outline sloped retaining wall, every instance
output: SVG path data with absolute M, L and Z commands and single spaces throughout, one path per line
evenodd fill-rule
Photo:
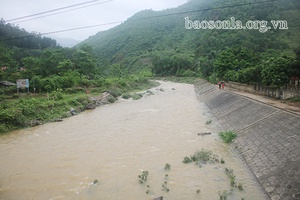
M 227 91 L 220 90 L 216 87 L 203 80 L 195 84 L 195 89 L 198 100 L 206 103 L 212 113 L 219 122 L 224 130 L 231 130 L 236 132 L 238 136 L 234 143 L 252 171 L 272 200 L 285 199 L 300 199 L 300 116 L 267 105 Z

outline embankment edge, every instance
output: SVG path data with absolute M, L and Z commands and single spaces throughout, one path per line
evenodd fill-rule
M 236 132 L 238 136 L 233 145 L 235 146 L 260 184 L 271 199 L 300 199 L 300 116 L 272 106 L 239 95 L 228 91 L 221 90 L 204 80 L 202 80 L 195 84 L 195 90 L 197 98 L 200 102 L 204 102 L 217 120 L 223 130 L 231 130 Z

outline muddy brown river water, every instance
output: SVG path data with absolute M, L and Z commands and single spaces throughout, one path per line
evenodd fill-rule
M 0 136 L 0 200 L 39 200 L 43 199 L 58 200 L 72 199 L 129 200 L 149 200 L 162 195 L 168 200 L 202 200 L 220 199 L 219 194 L 226 190 L 230 194 L 227 199 L 251 199 L 256 200 L 265 199 L 265 195 L 251 173 L 230 145 L 224 144 L 217 135 L 219 130 L 217 124 L 205 106 L 197 101 L 193 85 L 167 82 L 161 82 L 160 87 L 151 89 L 155 93 L 138 100 L 120 100 L 116 103 L 99 107 L 92 111 L 87 111 L 58 123 L 50 123 L 37 127 L 16 131 Z M 210 150 L 225 160 L 225 164 L 218 163 L 212 164 L 203 164 L 201 168 L 193 163 L 183 164 L 183 157 L 192 155 L 196 150 Z M 243 183 L 243 191 L 231 187 L 229 179 L 225 174 L 225 168 L 233 169 L 236 177 L 236 183 Z M 143 171 L 149 171 L 148 181 L 144 184 L 140 184 L 138 177 Z M 171 164 L 171 169 L 167 171 L 163 170 L 166 163 Z M 161 186 L 167 181 L 168 192 Z M 213 134 L 199 137 L 198 133 L 207 133 Z M 212 120 L 212 124 L 205 124 L 208 120 Z M 164 180 L 167 173 L 169 178 Z

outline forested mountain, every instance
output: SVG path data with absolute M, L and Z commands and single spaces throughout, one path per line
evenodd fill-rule
M 40 56 L 45 49 L 52 48 L 61 48 L 57 44 L 56 40 L 47 37 L 43 37 L 36 33 L 30 33 L 23 29 L 13 24 L 5 23 L 5 21 L 1 19 L 0 22 L 0 66 L 2 70 L 0 70 L 0 81 L 5 79 L 6 80 L 10 80 L 9 76 L 14 73 L 18 71 L 20 67 L 24 67 L 23 59 L 30 56 Z M 14 77 L 11 81 L 15 82 Z
M 6 23 L 2 18 L 0 21 L 0 39 L 1 43 L 6 45 L 10 47 L 16 47 L 24 49 L 43 49 L 51 47 L 55 47 L 58 45 L 57 44 L 56 40 L 46 37 L 42 37 L 37 33 L 34 32 L 30 33 L 26 31 L 26 30 L 14 25 L 15 24 Z
M 287 84 L 291 77 L 300 77 L 300 23 L 296 20 L 300 19 L 300 0 L 242 0 L 190 0 L 185 4 L 178 7 L 161 11 L 145 10 L 137 13 L 123 23 L 109 30 L 97 33 L 73 48 L 63 48 L 57 45 L 56 41 L 34 33 L 30 33 L 12 24 L 7 24 L 1 19 L 0 26 L 0 80 L 16 81 L 16 79 L 27 78 L 34 82 L 36 87 L 44 91 L 48 91 L 80 85 L 99 85 L 104 77 L 122 77 L 143 70 L 149 75 L 149 71 L 158 76 L 194 76 L 206 78 L 213 82 L 219 80 L 228 80 L 246 83 L 258 83 L 266 85 L 281 86 Z M 248 21 L 251 26 L 240 30 L 238 20 L 245 25 Z M 230 23 L 226 30 L 219 27 L 223 22 Z M 211 22 L 216 22 L 213 27 Z
M 291 75 L 300 76 L 299 64 L 300 24 L 296 19 L 300 19 L 300 1 L 296 0 L 259 1 L 253 0 L 191 0 L 185 4 L 176 8 L 159 11 L 145 10 L 138 13 L 120 25 L 110 30 L 101 32 L 85 40 L 82 44 L 87 44 L 91 46 L 101 67 L 105 70 L 112 66 L 122 69 L 135 70 L 150 67 L 156 75 L 199 76 L 209 77 L 213 79 L 218 78 L 246 83 L 258 82 L 270 85 L 280 85 L 285 84 Z M 245 27 L 246 22 L 252 20 L 251 27 L 247 29 L 235 29 L 199 28 L 200 22 L 205 21 L 233 21 L 233 16 L 236 21 L 240 20 Z M 270 29 L 266 29 L 259 23 L 255 29 L 255 22 L 259 21 L 267 21 Z M 271 20 L 282 20 L 277 22 Z

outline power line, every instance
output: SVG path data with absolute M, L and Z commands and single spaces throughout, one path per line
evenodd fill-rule
M 32 17 L 45 14 L 58 11 L 70 8 L 75 7 L 86 4 L 92 3 L 100 0 L 93 0 L 91 1 L 85 2 L 72 5 L 59 8 L 51 10 L 38 13 L 25 16 L 12 19 L 8 20 L 5 21 L 8 22 L 9 22 L 18 20 Z M 101 3 L 106 3 L 114 0 L 109 0 Z
M 255 5 L 260 4 L 274 2 L 279 0 L 268 0 L 268 1 L 252 3 L 247 3 L 236 5 L 231 5 L 222 7 L 212 8 L 201 9 L 188 11 L 179 12 L 167 14 L 153 16 L 151 17 L 147 17 L 134 19 L 130 19 L 131 21 L 135 21 L 142 20 L 151 19 L 155 18 L 164 17 L 176 15 L 186 14 L 190 13 L 207 11 L 212 10 L 216 10 L 220 9 L 238 7 L 248 5 Z M 101 24 L 94 25 L 81 27 L 56 31 L 44 33 L 40 34 L 42 35 L 46 35 L 56 33 L 66 32 L 76 30 L 91 28 L 108 25 L 116 24 L 126 22 L 124 21 L 120 21 L 116 22 L 113 22 Z
M 273 3 L 279 0 L 269 0 L 267 1 L 251 3 L 247 3 L 236 5 L 222 6 L 224 7 L 209 8 L 201 9 L 186 11 L 179 12 L 167 14 L 153 16 L 151 17 L 147 17 L 134 19 L 130 19 L 130 21 L 136 21 L 141 20 L 152 19 L 156 18 L 163 17 L 178 15 L 186 14 L 190 13 L 201 12 L 206 11 L 223 9 L 230 8 L 239 7 L 249 5 L 255 5 L 267 3 Z M 87 26 L 74 28 L 70 29 L 59 30 L 50 32 L 42 33 L 38 34 L 41 35 L 47 35 L 57 33 L 67 32 L 77 30 L 92 28 L 102 26 L 110 25 L 115 24 L 119 24 L 124 22 L 126 21 L 120 21 L 116 22 L 112 22 L 94 25 Z M 10 40 L 36 36 L 38 35 L 31 35 L 27 36 L 23 36 L 11 38 L 4 39 L 0 40 L 1 41 L 5 41 Z
M 39 34 L 42 35 L 47 35 L 56 33 L 67 32 L 77 30 L 92 28 L 102 26 L 104 26 L 116 24 L 120 24 L 124 22 L 125 21 L 119 21 L 115 22 L 112 22 L 106 23 L 95 25 L 80 27 L 69 29 L 60 30 L 51 32 L 43 33 Z
M 47 15 L 42 16 L 29 19 L 27 19 L 20 21 L 14 22 L 15 24 L 23 22 L 30 21 L 36 19 L 42 18 L 55 15 L 64 13 L 80 9 L 93 6 L 106 3 L 113 1 L 114 0 L 110 0 L 102 2 L 89 5 L 80 7 L 78 8 L 76 8 L 68 10 L 55 13 Z
M 97 27 L 101 26 L 105 26 L 110 25 L 123 23 L 125 21 L 118 21 L 116 22 L 112 22 L 106 23 L 95 25 L 80 27 L 69 29 L 60 30 L 56 31 L 48 32 L 44 33 L 34 34 L 23 36 L 16 37 L 10 38 L 8 38 L 0 40 L 0 42 L 3 41 L 7 41 L 11 40 L 20 39 L 31 37 L 34 37 L 44 35 L 54 34 L 56 33 L 67 32 L 71 31 L 84 29 Z

